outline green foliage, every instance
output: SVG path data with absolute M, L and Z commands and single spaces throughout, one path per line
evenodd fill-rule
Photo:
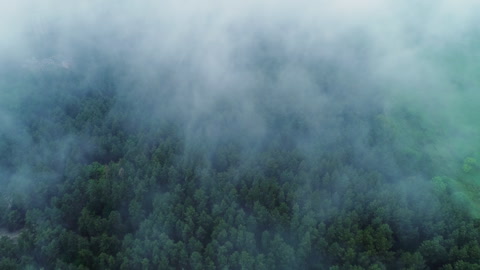
M 427 144 L 434 128 L 410 111 L 360 116 L 347 112 L 338 121 L 343 129 L 362 121 L 366 127 L 366 142 L 359 142 L 350 132 L 317 135 L 322 138 L 307 139 L 308 129 L 301 116 L 268 112 L 265 120 L 279 125 L 267 129 L 265 139 L 256 145 L 241 136 L 213 139 L 184 133 L 183 122 L 151 116 L 151 109 L 143 104 L 122 106 L 127 98 L 100 84 L 95 90 L 55 92 L 52 99 L 24 96 L 29 111 L 20 114 L 31 143 L 29 148 L 0 141 L 0 166 L 19 173 L 27 164 L 30 170 L 22 175 L 35 181 L 30 190 L 7 189 L 5 193 L 24 195 L 0 198 L 0 269 L 163 269 L 442 269 L 477 269 L 480 251 L 480 224 L 466 213 L 473 195 L 458 188 L 455 177 L 434 177 L 438 161 L 432 161 L 419 145 Z M 474 158 L 466 158 L 463 164 L 462 181 L 475 176 L 478 165 Z M 355 145 L 363 143 L 371 148 L 367 155 L 359 155 Z M 47 88 L 73 89 L 77 86 L 57 82 Z M 306 135 L 300 143 L 292 139 L 299 134 Z M 74 136 L 70 144 L 65 136 Z M 15 160 L 3 157 L 15 155 Z
M 478 168 L 478 164 L 476 159 L 471 157 L 467 157 L 464 161 L 463 166 L 463 170 L 465 173 L 469 173 L 473 171 L 473 170 Z

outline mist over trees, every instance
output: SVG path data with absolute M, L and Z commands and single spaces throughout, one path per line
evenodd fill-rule
M 119 1 L 69 3 L 53 0 L 42 2 L 0 3 L 0 215 L 0 269 L 480 269 L 480 257 L 478 117 L 479 43 L 475 1 L 426 1 L 421 5 L 376 0 L 315 2 L 304 0 L 295 5 L 284 1 L 229 3 L 206 1 L 184 3 L 144 1 L 136 4 Z

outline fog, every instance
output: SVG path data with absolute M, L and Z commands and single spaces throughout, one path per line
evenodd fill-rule
M 76 163 L 85 165 L 94 162 L 128 168 L 127 152 L 106 158 L 97 149 L 113 149 L 102 144 L 97 125 L 78 127 L 72 122 L 59 124 L 60 111 L 64 110 L 80 119 L 82 108 L 62 106 L 86 97 L 98 100 L 102 113 L 114 120 L 111 128 L 121 130 L 122 138 L 132 134 L 156 146 L 158 138 L 148 135 L 151 130 L 173 124 L 180 139 L 182 155 L 172 163 L 191 164 L 207 178 L 214 175 L 207 170 L 217 167 L 223 148 L 236 150 L 239 160 L 230 180 L 234 185 L 247 175 L 247 168 L 256 167 L 267 151 L 285 151 L 298 156 L 299 168 L 310 168 L 294 177 L 309 179 L 301 182 L 306 185 L 316 181 L 315 167 L 328 155 L 349 162 L 334 178 L 353 178 L 351 168 L 377 172 L 381 180 L 392 184 L 391 189 L 398 189 L 400 204 L 412 200 L 420 205 L 413 217 L 420 224 L 424 215 L 441 216 L 433 178 L 439 176 L 452 181 L 452 193 L 466 197 L 462 202 L 468 213 L 476 217 L 478 198 L 468 193 L 465 182 L 452 180 L 460 176 L 465 159 L 478 155 L 478 85 L 480 2 L 474 0 L 410 1 L 377 0 L 299 1 L 214 1 L 124 1 L 33 1 L 0 1 L 0 150 L 0 183 L 6 183 L 0 190 L 6 200 L 15 194 L 36 194 L 36 189 L 59 183 L 77 171 Z M 330 190 L 332 208 L 342 206 L 343 182 L 339 180 Z M 318 193 L 298 197 L 295 203 L 312 205 Z M 53 199 L 38 195 L 35 203 L 50 205 Z M 318 213 L 317 222 L 333 219 L 333 215 Z M 206 161 L 194 163 L 197 152 Z M 397 221 L 397 231 L 402 232 L 401 221 Z M 51 108 L 58 108 L 58 113 L 49 113 Z M 382 190 L 378 190 L 378 199 L 382 201 Z M 72 98 L 66 92 L 76 92 Z

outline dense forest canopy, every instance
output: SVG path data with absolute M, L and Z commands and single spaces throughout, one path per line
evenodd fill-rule
M 480 7 L 474 0 L 454 0 L 395 3 L 389 0 L 337 1 L 280 1 L 221 3 L 214 1 L 165 1 L 113 2 L 47 0 L 0 4 L 0 269 L 480 269 L 480 151 L 479 143 L 480 91 L 480 22 L 474 11 Z

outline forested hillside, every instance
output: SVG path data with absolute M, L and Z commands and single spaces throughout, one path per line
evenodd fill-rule
M 462 21 L 443 35 L 423 29 L 398 38 L 391 45 L 384 36 L 396 29 L 391 22 L 371 27 L 362 16 L 340 25 L 337 34 L 330 33 L 329 27 L 338 20 L 329 11 L 347 18 L 344 10 L 329 6 L 321 14 L 331 19 L 314 23 L 318 15 L 295 9 L 284 3 L 280 8 L 247 16 L 249 3 L 242 12 L 223 7 L 225 14 L 214 19 L 208 16 L 210 9 L 197 6 L 162 10 L 151 2 L 148 8 L 133 9 L 123 2 L 109 14 L 89 6 L 60 6 L 58 11 L 41 11 L 33 22 L 45 23 L 33 28 L 13 27 L 21 34 L 0 30 L 15 46 L 0 54 L 0 227 L 0 269 L 410 269 L 480 269 L 480 173 L 478 137 L 479 103 L 478 34 Z M 161 18 L 168 18 L 179 27 L 171 30 Z M 10 22 L 29 24 L 11 15 Z

